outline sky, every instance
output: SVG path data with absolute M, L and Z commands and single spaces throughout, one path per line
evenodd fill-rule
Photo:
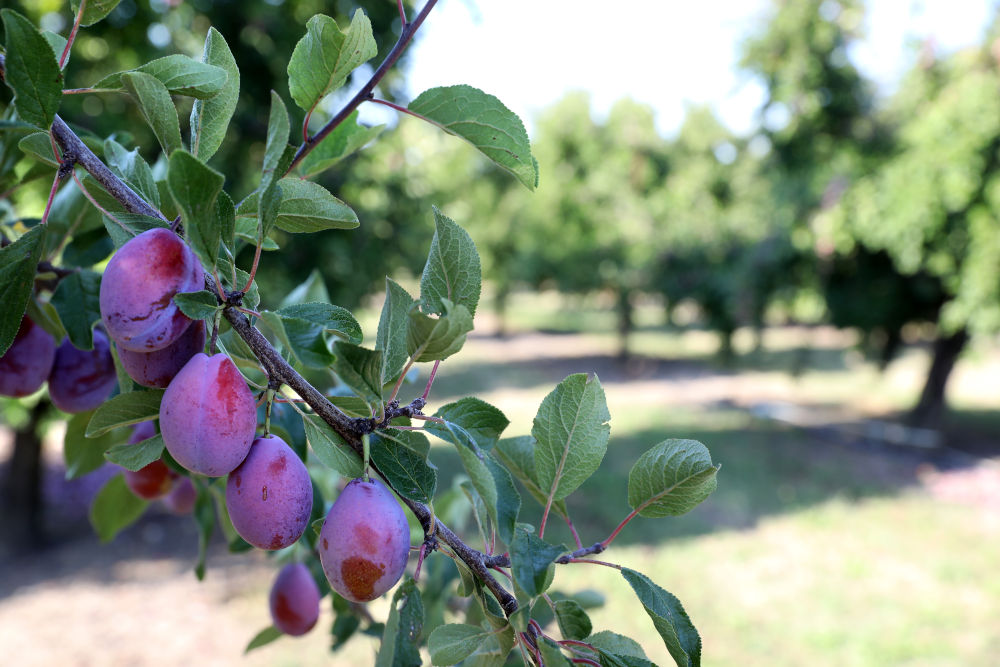
M 733 131 L 746 135 L 756 126 L 755 111 L 763 101 L 763 87 L 753 78 L 737 70 L 741 40 L 762 28 L 771 0 L 604 0 L 440 0 L 422 27 L 411 54 L 409 78 L 413 96 L 430 87 L 467 83 L 495 95 L 524 119 L 530 130 L 532 117 L 571 90 L 588 90 L 596 114 L 601 117 L 619 98 L 630 97 L 655 108 L 658 129 L 668 136 L 678 130 L 688 104 L 710 104 Z M 887 95 L 912 61 L 909 39 L 931 36 L 941 52 L 949 52 L 978 42 L 990 16 L 992 0 L 869 0 L 865 26 L 866 40 L 848 55 Z M 366 106 L 372 122 L 385 122 L 375 104 Z

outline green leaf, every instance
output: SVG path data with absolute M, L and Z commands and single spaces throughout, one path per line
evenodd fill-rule
M 447 624 L 436 627 L 428 638 L 427 643 L 432 665 L 450 666 L 458 663 L 476 651 L 493 633 L 485 630 L 482 627 L 462 624 Z
M 402 496 L 427 504 L 432 500 L 437 485 L 437 468 L 426 459 L 426 452 L 429 445 L 422 434 L 411 431 L 394 431 L 390 429 L 371 435 L 371 460 L 386 478 L 394 490 Z M 419 453 L 419 448 L 424 448 L 424 454 Z
M 150 167 L 140 155 L 138 149 L 128 151 L 120 144 L 112 139 L 107 139 L 104 143 L 104 154 L 108 165 L 115 174 L 124 180 L 135 191 L 158 209 L 160 205 L 159 193 Z
M 443 301 L 448 300 L 454 305 L 463 305 L 474 316 L 481 292 L 481 267 L 479 255 L 470 236 L 453 221 L 445 216 L 435 207 L 434 211 L 436 230 L 432 240 L 428 258 L 423 271 L 420 285 L 422 310 L 426 313 L 439 314 L 445 312 Z
M 262 315 L 265 321 L 275 332 L 284 344 L 305 365 L 314 368 L 326 368 L 335 362 L 335 356 L 330 350 L 329 341 L 332 334 L 341 337 L 353 343 L 361 340 L 361 328 L 348 310 L 325 303 L 306 303 L 286 306 L 277 311 L 264 311 Z
M 55 308 L 51 303 L 41 302 L 29 298 L 27 307 L 26 314 L 31 320 L 40 326 L 52 336 L 56 341 L 60 341 L 67 335 L 64 327 Z
M 567 599 L 557 601 L 555 607 L 555 614 L 562 636 L 567 639 L 582 640 L 592 633 L 592 625 L 588 615 L 582 606 L 574 600 Z
M 97 437 L 115 428 L 151 420 L 158 419 L 159 415 L 159 407 L 164 391 L 157 389 L 145 391 L 138 391 L 113 397 L 101 405 L 95 412 L 86 429 L 86 437 L 91 438 Z
M 223 69 L 227 75 L 226 82 L 216 96 L 206 100 L 195 99 L 190 116 L 191 138 L 191 153 L 204 163 L 213 156 L 224 140 L 228 126 L 233 115 L 238 101 L 240 86 L 240 73 L 231 51 L 223 36 L 214 28 L 209 28 L 205 41 L 202 60 L 206 63 Z
M 467 333 L 473 329 L 472 317 L 468 310 L 462 305 L 453 306 L 444 299 L 444 313 L 438 318 L 431 317 L 420 312 L 416 304 L 411 309 L 409 315 L 409 325 L 407 331 L 407 349 L 414 361 L 421 362 L 442 360 L 458 352 L 464 344 Z
M 534 459 L 539 486 L 548 497 L 559 500 L 569 495 L 599 467 L 606 451 L 610 432 L 608 408 L 603 390 L 596 375 L 591 378 L 582 373 L 569 376 L 544 398 L 534 420 L 532 434 L 536 440 Z
M 256 634 L 247 645 L 244 651 L 244 655 L 255 649 L 271 643 L 281 637 L 284 633 L 273 625 L 265 628 Z
M 102 216 L 103 223 L 116 248 L 119 248 L 140 233 L 155 228 L 169 228 L 169 223 L 160 219 L 144 215 L 119 212 L 115 212 L 113 220 L 107 216 Z M 87 185 L 91 179 L 85 179 L 83 184 Z
M 80 21 L 80 25 L 86 27 L 94 24 L 100 21 L 114 10 L 121 0 L 87 0 L 85 9 Z M 74 14 L 78 13 L 81 0 L 70 0 L 71 8 Z
M 252 246 L 256 246 L 258 235 L 258 221 L 243 217 L 235 219 L 235 237 L 246 242 Z M 274 251 L 279 249 L 279 245 L 271 238 L 265 236 L 262 246 L 262 251 Z M 219 201 L 223 201 L 221 194 Z M 275 209 L 275 217 L 277 212 Z M 279 194 L 281 189 L 278 189 Z M 223 191 L 222 195 L 225 195 Z
M 19 149 L 27 155 L 46 165 L 56 168 L 59 164 L 53 155 L 50 136 L 48 132 L 35 132 L 22 138 L 18 143 Z
M 219 230 L 222 242 L 230 249 L 235 249 L 236 229 L 235 206 L 231 198 L 225 191 L 221 191 L 216 201 L 215 208 L 215 225 Z M 267 245 L 265 241 L 265 250 Z M 275 250 L 278 247 L 274 245 Z
M 189 244 L 204 264 L 213 269 L 217 265 L 222 231 L 216 213 L 216 200 L 220 193 L 225 179 L 222 174 L 207 166 L 185 150 L 181 149 L 173 152 L 168 159 L 167 184 L 172 197 L 180 210 Z
M 289 233 L 310 233 L 330 229 L 350 229 L 358 226 L 358 219 L 353 210 L 320 185 L 294 177 L 287 177 L 277 182 L 283 192 L 276 221 L 277 227 Z M 237 210 L 237 217 L 258 217 L 259 193 L 255 191 L 242 202 Z
M 162 455 L 164 447 L 164 442 L 159 434 L 135 444 L 120 444 L 109 449 L 104 455 L 107 460 L 131 471 L 137 471 L 159 459 Z
M 494 162 L 511 173 L 530 190 L 535 190 L 538 182 L 537 164 L 532 155 L 527 133 L 521 120 L 496 97 L 467 85 L 428 89 L 409 104 L 409 110 L 432 121 L 450 134 L 463 138 Z
M 508 624 L 501 631 L 492 633 L 474 653 L 464 660 L 463 667 L 503 667 L 507 662 L 507 658 L 515 644 L 515 632 L 513 626 Z M 499 610 L 499 606 L 492 597 L 487 597 L 492 602 Z
M 695 507 L 716 489 L 717 483 L 716 475 L 720 466 L 713 466 L 709 451 L 702 443 L 692 440 L 669 439 L 658 444 L 646 452 L 637 460 L 629 474 L 628 495 L 629 504 L 640 516 L 654 518 L 682 515 Z
M 146 509 L 148 502 L 136 496 L 128 487 L 123 476 L 119 474 L 111 477 L 98 492 L 94 499 L 89 512 L 89 520 L 95 531 L 102 542 L 109 542 L 122 530 L 136 521 Z
M 587 642 L 599 651 L 602 657 L 610 658 L 609 664 L 625 667 L 656 667 L 653 663 L 649 661 L 641 646 L 635 640 L 610 631 L 601 631 L 588 637 Z
M 547 638 L 543 637 L 538 640 L 538 649 L 545 667 L 572 667 L 572 663 L 566 657 L 555 642 Z
M 307 23 L 307 32 L 296 44 L 287 68 L 289 91 L 297 106 L 308 112 L 327 94 L 341 87 L 353 70 L 377 54 L 377 48 L 369 18 L 358 8 L 347 30 L 342 31 L 334 19 L 321 14 L 314 15 Z
M 303 416 L 302 420 L 307 440 L 313 451 L 320 462 L 347 478 L 353 479 L 361 476 L 363 472 L 363 464 L 360 458 L 348 444 L 327 424 L 315 416 Z
M 202 290 L 194 292 L 178 293 L 173 297 L 174 302 L 184 315 L 194 320 L 213 318 L 220 307 L 216 295 L 206 290 Z
M 136 101 L 144 118 L 153 131 L 164 152 L 169 155 L 176 150 L 182 148 L 178 116 L 167 88 L 157 79 L 151 75 L 140 72 L 128 72 L 121 75 L 121 80 L 124 88 Z
M 533 437 L 529 435 L 500 440 L 494 449 L 492 453 L 521 483 L 542 507 L 546 506 L 547 496 L 538 484 L 535 470 L 534 457 L 535 441 Z M 568 511 L 564 500 L 559 500 L 552 503 L 551 509 L 564 519 L 568 518 Z
M 385 127 L 384 125 L 369 127 L 357 124 L 358 112 L 355 111 L 339 125 L 307 154 L 298 165 L 299 174 L 305 178 L 311 177 L 324 171 L 363 147 L 381 133 Z
M 51 48 L 53 52 L 57 57 L 57 64 L 63 52 L 67 43 L 67 38 L 47 30 L 42 30 L 41 33 Z M 66 58 L 60 69 L 64 71 L 68 65 L 70 60 L 70 54 L 66 53 Z
M 32 228 L 13 243 L 0 249 L 0 302 L 3 306 L 0 310 L 0 355 L 6 352 L 14 340 L 32 294 L 37 265 L 40 260 L 46 234 L 46 226 L 39 225 Z
M 523 524 L 518 524 L 510 547 L 511 573 L 515 581 L 523 592 L 530 597 L 535 597 L 545 591 L 548 575 L 548 569 L 555 559 L 559 557 L 567 551 L 563 545 L 552 545 L 539 538 Z
M 56 309 L 72 344 L 80 350 L 93 350 L 93 326 L 101 317 L 99 298 L 101 275 L 90 270 L 79 270 L 63 278 L 51 298 L 51 303 Z
M 375 663 L 376 667 L 420 667 L 422 662 L 419 650 L 424 621 L 424 609 L 420 593 L 414 580 L 407 575 L 403 582 L 394 593 L 388 618 L 385 624 L 381 645 Z
M 500 410 L 480 399 L 472 397 L 467 397 L 443 406 L 433 415 L 448 422 L 459 425 L 474 441 L 477 447 L 484 450 L 490 450 L 496 445 L 500 436 L 510 422 Z M 429 421 L 426 427 L 430 430 L 439 426 Z
M 281 307 L 311 302 L 330 303 L 330 296 L 323 279 L 322 273 L 315 267 L 310 273 L 307 279 L 297 286 L 285 296 L 281 303 Z
M 204 100 L 216 97 L 226 87 L 229 76 L 225 68 L 197 61 L 185 55 L 175 54 L 151 61 L 135 69 L 111 74 L 92 86 L 93 89 L 113 90 L 125 87 L 125 76 L 138 72 L 151 76 L 158 80 L 170 94 L 182 95 Z
M 654 583 L 643 574 L 628 568 L 622 568 L 621 573 L 638 597 L 678 667 L 696 667 L 700 666 L 701 648 L 701 639 L 680 602 L 677 598 Z
M 512 542 L 521 504 L 521 498 L 514 485 L 512 476 L 508 470 L 490 455 L 486 455 L 485 463 L 493 478 L 497 491 L 497 501 L 495 521 L 501 538 L 508 545 Z
M 407 334 L 410 310 L 415 301 L 399 284 L 386 277 L 386 294 L 379 321 L 374 349 L 382 351 L 381 381 L 383 385 L 395 380 L 405 367 L 409 355 L 407 347 Z
M 104 454 L 115 441 L 115 436 L 109 433 L 96 439 L 90 439 L 85 436 L 85 431 L 88 423 L 93 415 L 92 411 L 72 415 L 67 423 L 63 447 L 63 453 L 66 470 L 65 474 L 67 479 L 76 479 L 97 469 L 105 463 Z
M 259 190 L 264 191 L 274 179 L 286 147 L 288 143 L 290 128 L 290 123 L 287 110 L 280 96 L 272 89 L 271 94 L 271 103 L 262 174 Z
M 380 377 L 380 371 L 382 367 L 382 352 L 375 350 L 371 350 L 349 343 L 339 341 L 334 344 L 334 351 L 336 359 L 333 365 L 333 369 L 343 383 L 372 406 L 377 407 L 381 405 L 383 384 Z
M 10 9 L 2 9 L 0 13 L 4 27 L 6 44 L 5 81 L 14 92 L 14 105 L 21 120 L 46 130 L 50 127 L 59 108 L 62 97 L 63 77 L 56 55 L 48 42 L 29 19 Z

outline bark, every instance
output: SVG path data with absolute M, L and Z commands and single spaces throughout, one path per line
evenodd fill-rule
M 964 348 L 969 338 L 967 330 L 963 328 L 954 334 L 938 337 L 933 346 L 933 358 L 919 401 L 910 413 L 910 421 L 913 425 L 928 428 L 939 428 L 946 410 L 945 395 L 947 381 L 961 352 Z
M 41 547 L 44 541 L 43 510 L 41 488 L 42 474 L 41 439 L 38 433 L 38 426 L 47 406 L 44 402 L 40 402 L 30 411 L 28 423 L 16 432 L 13 453 L 3 485 L 4 503 L 7 509 L 4 513 L 3 533 L 15 550 L 29 550 Z
M 618 291 L 618 300 L 617 304 L 618 318 L 619 349 L 618 356 L 620 361 L 625 362 L 629 361 L 629 336 L 634 327 L 633 317 L 634 313 L 634 307 L 631 300 L 631 290 L 621 286 Z

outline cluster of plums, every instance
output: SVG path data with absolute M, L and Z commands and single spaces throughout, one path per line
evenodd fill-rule
M 312 483 L 305 464 L 284 440 L 275 436 L 256 437 L 257 403 L 238 369 L 225 354 L 204 355 L 205 331 L 201 322 L 193 322 L 180 311 L 172 298 L 178 293 L 202 290 L 205 275 L 195 255 L 179 236 L 164 228 L 144 232 L 125 244 L 108 263 L 101 285 L 100 302 L 103 325 L 118 347 L 123 367 L 135 381 L 146 386 L 165 387 L 159 414 L 160 431 L 166 450 L 185 470 L 210 477 L 227 476 L 225 502 L 234 528 L 249 544 L 264 550 L 279 550 L 295 543 L 305 531 L 312 509 Z M 366 602 L 382 595 L 398 581 L 405 567 L 409 550 L 409 528 L 399 503 L 382 483 L 357 479 L 349 483 L 333 505 L 321 530 L 319 550 L 320 561 L 333 589 L 354 602 Z M 318 614 L 319 592 L 304 566 L 281 571 L 270 597 L 275 626 L 290 634 L 302 634 L 313 626 Z M 126 477 L 132 491 L 144 497 L 160 497 L 171 490 L 175 477 L 161 459 Z M 151 424 L 135 428 L 133 443 L 155 435 Z
M 51 401 L 61 410 L 71 413 L 85 412 L 94 409 L 107 399 L 116 385 L 116 374 L 108 340 L 102 332 L 94 330 L 92 350 L 79 350 L 66 338 L 57 348 L 55 338 L 25 315 L 12 344 L 0 359 L 0 396 L 23 397 L 37 392 L 47 380 Z

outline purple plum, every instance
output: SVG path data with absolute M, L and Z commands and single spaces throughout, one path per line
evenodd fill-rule
M 0 359 L 0 395 L 15 397 L 22 397 L 32 394 L 40 388 L 50 374 L 55 356 L 55 341 L 51 335 L 27 317 L 23 317 L 13 342 L 4 355 Z
M 314 627 L 319 617 L 321 596 L 318 587 L 307 566 L 301 563 L 290 563 L 282 568 L 274 581 L 269 598 L 271 616 L 275 627 L 287 635 L 300 636 L 306 633 Z
M 299 539 L 307 526 L 312 507 L 312 487 L 309 474 L 303 462 L 281 438 L 273 436 L 256 438 L 245 460 L 229 474 L 226 487 L 226 505 L 235 530 L 249 543 L 261 549 L 272 550 L 287 547 Z
M 149 500 L 164 497 L 173 487 L 176 474 L 169 469 L 161 458 L 156 460 L 137 471 L 124 470 L 124 478 L 128 487 L 136 496 Z M 155 425 L 151 420 L 135 425 L 127 443 L 133 446 L 156 435 Z
M 407 562 L 410 544 L 408 523 L 401 507 L 391 492 L 379 480 L 366 481 L 360 478 L 351 481 L 340 494 L 328 513 L 320 534 L 319 555 L 325 574 L 333 589 L 349 600 L 357 602 L 367 602 L 380 596 L 392 587 L 401 577 Z
M 204 322 L 199 320 L 192 323 L 175 342 L 162 349 L 150 352 L 136 352 L 119 347 L 119 359 L 124 369 L 134 381 L 146 387 L 159 388 L 166 388 L 170 382 L 196 353 L 203 351 L 206 339 Z
M 181 466 L 194 473 L 215 477 L 228 474 L 244 460 L 254 439 L 257 421 L 255 400 L 239 370 L 225 354 L 208 355 L 198 352 L 188 362 L 167 387 L 160 405 L 160 428 L 166 449 Z
M 180 477 L 174 484 L 171 490 L 162 499 L 163 504 L 171 512 L 179 515 L 190 514 L 193 510 L 196 499 L 196 491 L 190 478 L 186 477 Z
M 108 339 L 102 331 L 93 330 L 93 350 L 78 350 L 67 338 L 56 351 L 54 362 L 48 380 L 49 395 L 52 401 L 60 410 L 70 413 L 83 412 L 97 408 L 109 397 L 117 383 L 117 377 Z
M 110 260 L 103 275 L 100 290 L 100 309 L 104 323 L 110 337 L 122 348 L 138 352 L 149 352 L 162 349 L 178 339 L 191 322 L 179 309 L 173 301 L 174 294 L 204 289 L 203 270 L 196 256 L 178 235 L 166 229 L 156 228 L 142 233 L 125 243 Z

